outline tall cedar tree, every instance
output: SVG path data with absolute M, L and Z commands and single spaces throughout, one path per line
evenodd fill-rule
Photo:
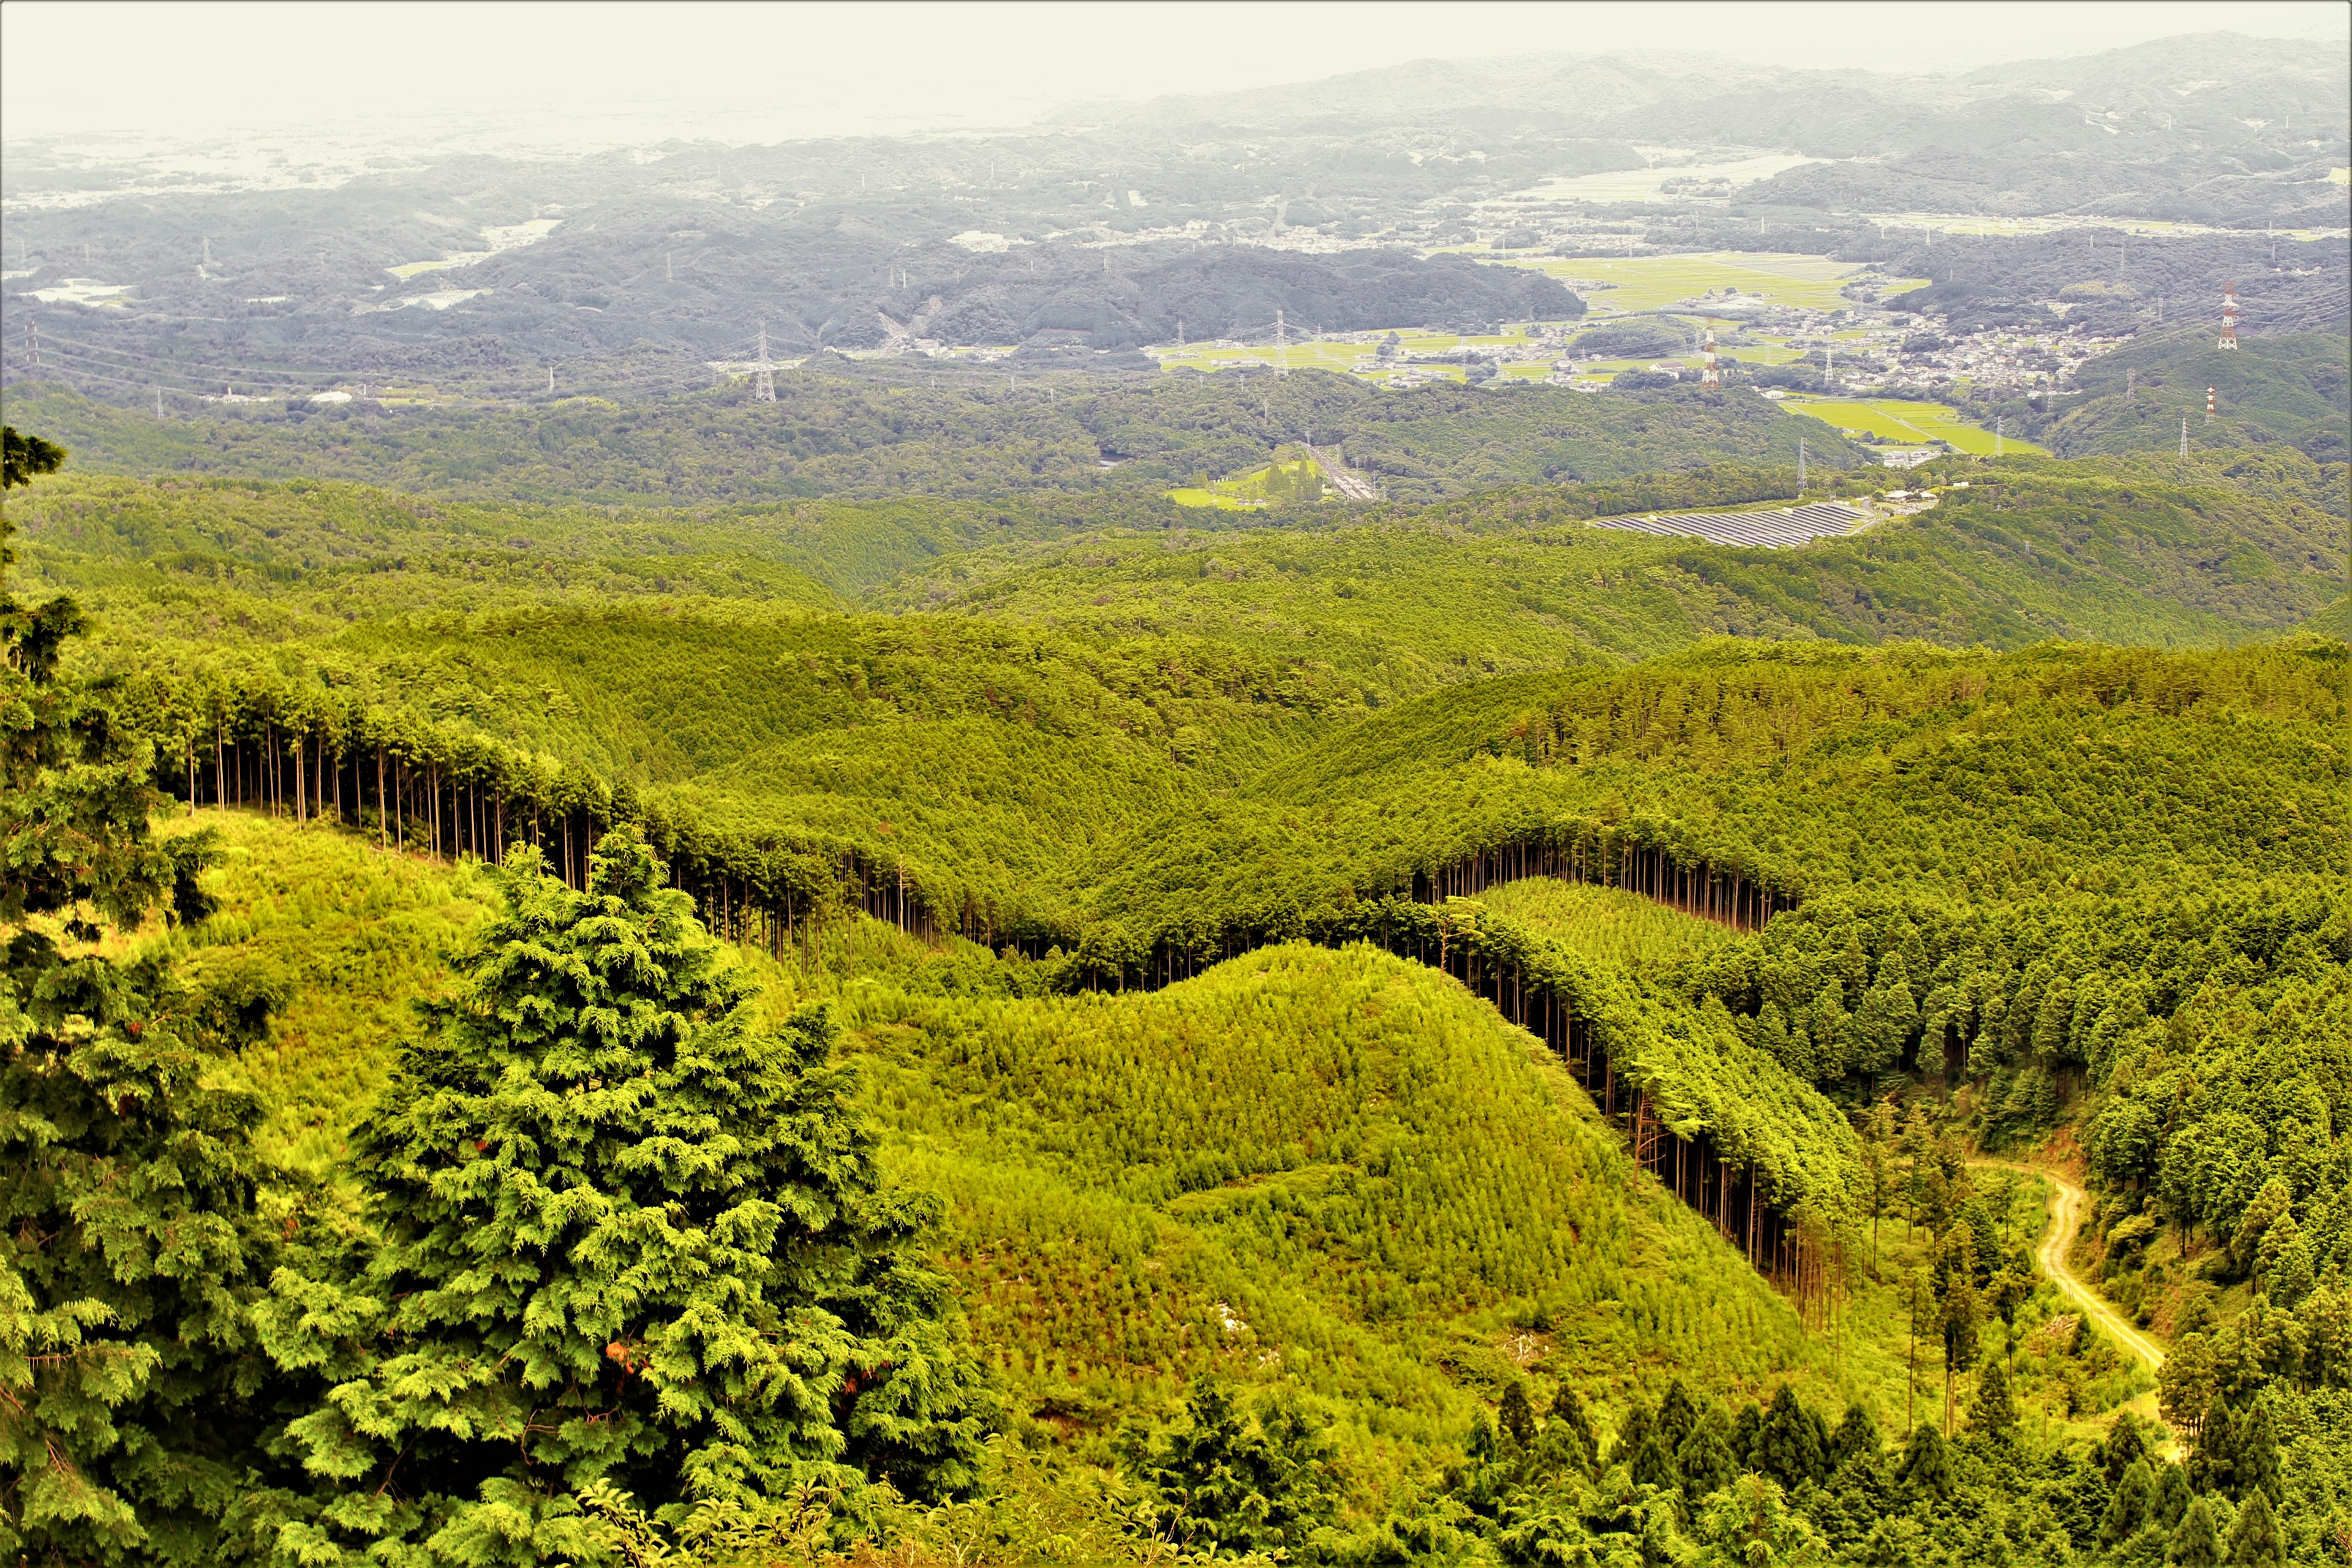
M 810 1481 L 853 1489 L 869 1477 L 926 1500 L 970 1489 L 986 1428 L 986 1391 L 963 1350 L 947 1279 L 923 1262 L 915 1242 L 937 1215 L 931 1199 L 883 1190 L 872 1130 L 852 1108 L 852 1071 L 828 1060 L 835 1031 L 823 1010 L 802 1009 L 774 1034 L 752 1027 L 748 985 L 641 839 L 617 831 L 598 844 L 588 891 L 572 890 L 524 847 L 497 874 L 504 905 L 461 953 L 459 994 L 426 1009 L 430 1037 L 406 1052 L 355 1160 L 379 1237 L 352 1278 L 281 1278 L 264 1323 L 283 1360 L 328 1371 L 331 1392 L 289 1429 L 330 1499 L 282 1533 L 281 1545 L 314 1563 L 427 1550 L 437 1562 L 524 1564 L 585 1550 L 574 1490 L 604 1479 L 674 1524 L 699 1500 L 751 1500 Z
M 119 723 L 104 691 L 58 676 L 60 645 L 83 627 L 79 609 L 67 598 L 30 606 L 0 591 L 0 917 L 9 928 L 0 981 L 0 1553 L 43 1562 L 214 1563 L 226 1552 L 218 1524 L 256 1458 L 257 1397 L 268 1376 L 247 1315 L 269 1266 L 274 1238 L 257 1213 L 261 1173 L 249 1137 L 259 1113 L 252 1098 L 209 1086 L 210 1057 L 192 1040 L 187 998 L 152 958 L 114 963 L 88 949 L 108 923 L 133 927 L 158 903 L 201 914 L 194 880 L 206 847 L 197 835 L 161 847 L 148 837 L 153 792 L 148 747 Z M 0 429 L 8 489 L 60 466 L 60 448 Z M 12 558 L 0 520 L 0 563 Z

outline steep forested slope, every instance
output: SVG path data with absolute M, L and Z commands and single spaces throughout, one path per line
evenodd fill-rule
M 1448 1447 L 1478 1403 L 1515 1378 L 1571 1383 L 1604 1406 L 1633 1395 L 1659 1370 L 1731 1391 L 1790 1378 L 1819 1398 L 1854 1385 L 1765 1282 L 1738 1270 L 1723 1240 L 1634 1169 L 1585 1094 L 1526 1037 L 1432 971 L 1361 949 L 1276 948 L 1151 995 L 1022 996 L 1018 976 L 967 944 L 935 950 L 881 927 L 849 922 L 778 963 L 747 953 L 774 1014 L 823 999 L 846 1022 L 868 1101 L 887 1125 L 897 1179 L 947 1200 L 940 1244 L 968 1292 L 975 1331 L 1026 1419 L 1097 1432 L 1210 1374 L 1288 1384 L 1331 1402 L 1366 1503 Z M 246 1014 L 242 1074 L 267 1094 L 273 1145 L 320 1163 L 338 1157 L 416 1026 L 386 1003 L 437 994 L 432 952 L 479 921 L 488 892 L 478 873 L 383 855 L 345 836 L 239 813 L 205 814 L 231 847 L 208 883 L 222 907 L 186 938 L 192 983 Z M 1862 1386 L 1891 1403 L 1882 1344 Z

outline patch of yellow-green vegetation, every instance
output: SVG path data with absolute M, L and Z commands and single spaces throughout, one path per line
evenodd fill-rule
M 1495 264 L 1528 267 L 1562 279 L 1599 313 L 1671 309 L 1690 301 L 1694 311 L 1704 312 L 1703 296 L 1726 289 L 1761 298 L 1769 304 L 1827 311 L 1851 307 L 1840 289 L 1864 269 L 1824 257 L 1789 253 L 1727 252 L 1619 258 L 1498 258 Z M 1896 290 L 1920 285 L 1926 280 L 1896 280 Z
M 1973 455 L 1992 455 L 1998 446 L 2002 452 L 2047 455 L 2042 447 L 2012 436 L 1997 440 L 1995 435 L 1966 421 L 1949 405 L 1938 403 L 1900 399 L 1840 399 L 1791 396 L 1782 402 L 1783 408 L 1820 419 L 1850 436 L 1869 433 L 1897 442 L 1947 442 L 1958 450 Z
M 1297 447 L 1278 448 L 1271 464 L 1203 487 L 1190 487 L 1167 492 L 1169 499 L 1182 506 L 1207 507 L 1232 510 L 1255 510 L 1274 505 L 1296 504 L 1321 500 L 1326 489 L 1322 467 L 1317 459 Z
M 267 1031 L 244 1052 L 243 1066 L 270 1110 L 263 1146 L 277 1159 L 307 1169 L 323 1169 L 342 1153 L 350 1132 L 383 1086 L 399 1045 L 420 1035 L 412 1003 L 441 993 L 447 981 L 444 956 L 485 910 L 492 895 L 480 868 L 383 852 L 361 837 L 317 823 L 305 826 L 244 811 L 204 812 L 157 825 L 167 834 L 213 827 L 221 835 L 224 853 L 204 883 L 219 906 L 209 921 L 163 940 L 184 945 L 187 980 L 252 1017 L 268 1016 Z
M 1573 883 L 1549 877 L 1530 877 L 1490 887 L 1477 896 L 1479 901 L 1531 931 L 1553 939 L 1580 955 L 1631 966 L 1675 958 L 1738 938 L 1732 931 L 1712 921 L 1691 916 L 1625 889 Z
M 1398 1476 L 1458 1436 L 1475 1407 L 1522 1377 L 1541 1395 L 1567 1378 L 1608 1409 L 1654 1374 L 1680 1375 L 1719 1392 L 1758 1394 L 1788 1378 L 1821 1405 L 1860 1394 L 1887 1419 L 1899 1408 L 1877 1340 L 1848 1333 L 1843 1363 L 1707 1225 L 1627 1161 L 1620 1137 L 1546 1049 L 1444 973 L 1366 948 L 1265 949 L 1154 994 L 1020 996 L 1024 969 L 959 941 L 931 946 L 859 915 L 830 925 L 778 961 L 752 948 L 740 954 L 771 1017 L 813 999 L 835 1007 L 897 1181 L 945 1200 L 940 1243 L 981 1341 L 1027 1415 L 1070 1428 L 1101 1429 L 1202 1373 L 1298 1385 L 1334 1403 L 1359 1477 Z M 410 1003 L 446 985 L 440 952 L 459 941 L 493 896 L 483 872 L 383 853 L 361 836 L 245 813 L 202 813 L 227 850 L 210 880 L 221 910 L 185 941 L 192 981 L 271 998 L 275 1021 L 246 1064 L 277 1112 L 270 1132 L 282 1154 L 322 1169 L 380 1089 L 396 1047 L 417 1029 Z
M 1845 1392 L 1822 1344 L 1706 1223 L 1627 1163 L 1620 1139 L 1548 1050 L 1444 974 L 1372 949 L 1264 949 L 1154 994 L 1033 998 L 866 998 L 857 1037 L 870 1054 L 869 1096 L 891 1124 L 899 1170 L 949 1200 L 947 1250 L 981 1335 L 1029 1408 L 1094 1425 L 1203 1373 L 1296 1383 L 1342 1405 L 1366 1447 L 1445 1441 L 1511 1378 L 1569 1379 L 1604 1400 L 1662 1370 L 1723 1389 L 1756 1390 L 1790 1375 L 1826 1394 Z
M 1166 492 L 1168 499 L 1179 506 L 1237 510 L 1256 510 L 1265 503 L 1242 500 L 1209 489 L 1184 487 Z

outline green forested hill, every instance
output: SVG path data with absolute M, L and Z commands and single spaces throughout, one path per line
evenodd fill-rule
M 423 1037 L 405 1008 L 454 983 L 438 958 L 506 894 L 465 859 L 530 842 L 576 884 L 604 826 L 641 827 L 732 956 L 778 1029 L 825 1038 L 796 1003 L 828 1004 L 905 1207 L 945 1263 L 1001 1404 L 981 1498 L 894 1518 L 915 1563 L 967 1521 L 997 1556 L 1147 1557 L 1197 1455 L 1240 1444 L 1294 1516 L 1254 1541 L 1327 1563 L 1525 1562 L 1649 1540 L 1656 1561 L 1748 1561 L 1767 1536 L 1792 1561 L 1914 1561 L 1930 1539 L 1973 1564 L 2026 1540 L 2051 1563 L 2162 1558 L 2198 1496 L 2231 1529 L 2261 1496 L 2300 1552 L 2352 1506 L 2341 1468 L 2346 1139 L 2352 654 L 2306 627 L 2341 604 L 2343 470 L 2275 447 L 2211 456 L 1943 464 L 1934 507 L 1798 551 L 1745 551 L 1588 527 L 1604 510 L 1771 494 L 1769 468 L 1375 507 L 1313 526 L 1163 527 L 1118 499 L 635 508 L 416 498 L 341 482 L 66 478 L 10 503 L 26 576 L 85 594 L 99 632 L 56 677 L 108 716 L 87 743 L 142 747 L 191 865 L 217 825 L 225 864 L 177 898 L 188 922 L 125 958 L 189 985 L 175 1016 L 255 1093 L 256 1149 L 330 1180 L 305 1205 L 381 1169 L 346 1155 Z M 2175 1353 L 2154 1380 L 2034 1279 L 2037 1192 L 1969 1161 L 2030 1152 L 2093 1186 L 2074 1260 Z M 2140 1399 L 2168 1435 L 2111 1418 Z
M 841 501 L 695 513 L 430 503 L 350 486 L 89 479 L 59 482 L 15 505 L 33 571 L 84 593 L 109 628 L 105 662 L 163 674 L 210 728 L 323 724 L 355 702 L 646 791 L 712 830 L 762 833 L 901 869 L 932 908 L 978 910 L 987 931 L 1067 918 L 1076 859 L 1162 816 L 1239 808 L 1214 799 L 1303 745 L 1403 699 L 1474 682 L 1446 716 L 1481 712 L 1487 677 L 1652 658 L 1727 633 L 1864 644 L 1905 637 L 2011 646 L 2046 636 L 2221 643 L 2299 623 L 2334 593 L 2341 475 L 2286 453 L 2122 468 L 2116 459 L 1979 466 L 1933 510 L 1799 552 L 1739 550 L 1557 522 L 1591 499 L 1525 493 L 1386 513 L 1374 528 L 1092 531 L 1062 543 L 958 545 L 1069 530 L 1084 514 Z M 897 615 L 825 613 L 861 587 Z M 907 562 L 937 562 L 927 575 L 887 576 Z
M 1009 546 L 946 560 L 883 595 L 880 602 L 1035 621 L 1115 636 L 1184 631 L 1234 641 L 1280 657 L 1323 660 L 1395 692 L 1467 674 L 1539 667 L 1599 652 L 1642 658 L 1713 633 L 1859 641 L 1914 637 L 1953 645 L 2015 646 L 2046 635 L 2165 645 L 2202 643 L 2294 626 L 2339 591 L 2345 469 L 2315 466 L 2290 453 L 2212 461 L 1956 466 L 1946 478 L 1974 474 L 1967 490 L 1947 490 L 1934 510 L 1797 552 L 1738 549 L 1548 523 L 1557 514 L 1538 496 L 1459 501 L 1388 518 L 1377 527 L 1302 534 L 1104 537 L 1060 545 Z
M 1105 917 L 1176 930 L 1227 907 L 1246 926 L 1273 900 L 1308 912 L 1377 895 L 1490 846 L 1608 829 L 1670 847 L 1678 862 L 1743 868 L 1749 879 L 1812 896 L 1852 885 L 1912 886 L 1947 897 L 2001 899 L 2067 888 L 2312 871 L 2352 854 L 2345 805 L 2347 663 L 2341 646 L 2314 642 L 2194 657 L 2048 646 L 1999 658 L 1901 647 L 1874 652 L 1717 645 L 1628 670 L 1498 679 L 1434 695 L 1331 736 L 1192 824 L 1148 823 L 1080 875 Z
M 2311 332 L 2245 337 L 2235 352 L 2219 350 L 2210 331 L 2197 330 L 2147 334 L 2085 364 L 2080 379 L 2087 398 L 2038 429 L 2031 419 L 2019 426 L 2063 456 L 2175 450 L 2185 417 L 2192 448 L 2271 439 L 2296 447 L 2318 461 L 2341 463 L 2352 457 L 2352 384 L 2347 384 L 2347 363 L 2352 346 L 2342 333 Z M 2214 393 L 2221 418 L 2209 426 L 2204 413 L 2209 388 Z
M 626 407 L 590 397 L 521 407 L 282 406 L 166 420 L 37 385 L 11 389 L 10 418 L 66 443 L 80 468 L 130 474 L 336 479 L 470 500 L 614 504 L 744 503 L 823 496 L 988 498 L 1050 491 L 1154 497 L 1170 488 L 1263 466 L 1272 447 L 1310 436 L 1318 446 L 1345 442 L 1350 463 L 1377 471 L 1392 498 L 1422 501 L 1511 483 L 1611 479 L 1726 462 L 1794 464 L 1801 437 L 1823 468 L 1866 465 L 1869 454 L 1754 396 L 1595 396 L 1549 385 L 1476 391 L 1450 382 L 1393 394 L 1338 374 L 1097 377 L 943 374 L 928 382 L 860 374 L 843 364 L 781 374 L 776 403 L 755 404 L 741 384 Z

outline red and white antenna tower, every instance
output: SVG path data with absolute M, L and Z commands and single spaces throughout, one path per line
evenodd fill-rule
M 1703 389 L 1717 389 L 1722 385 L 1715 331 L 1710 321 L 1706 327 L 1702 347 L 1702 369 L 1701 384 Z
M 2217 399 L 2215 387 L 2209 385 L 2205 418 L 2207 425 L 2212 423 L 2217 414 Z
M 2234 282 L 2225 283 L 2221 329 L 2218 347 L 2224 350 L 2238 349 L 2238 323 L 2240 309 Z

